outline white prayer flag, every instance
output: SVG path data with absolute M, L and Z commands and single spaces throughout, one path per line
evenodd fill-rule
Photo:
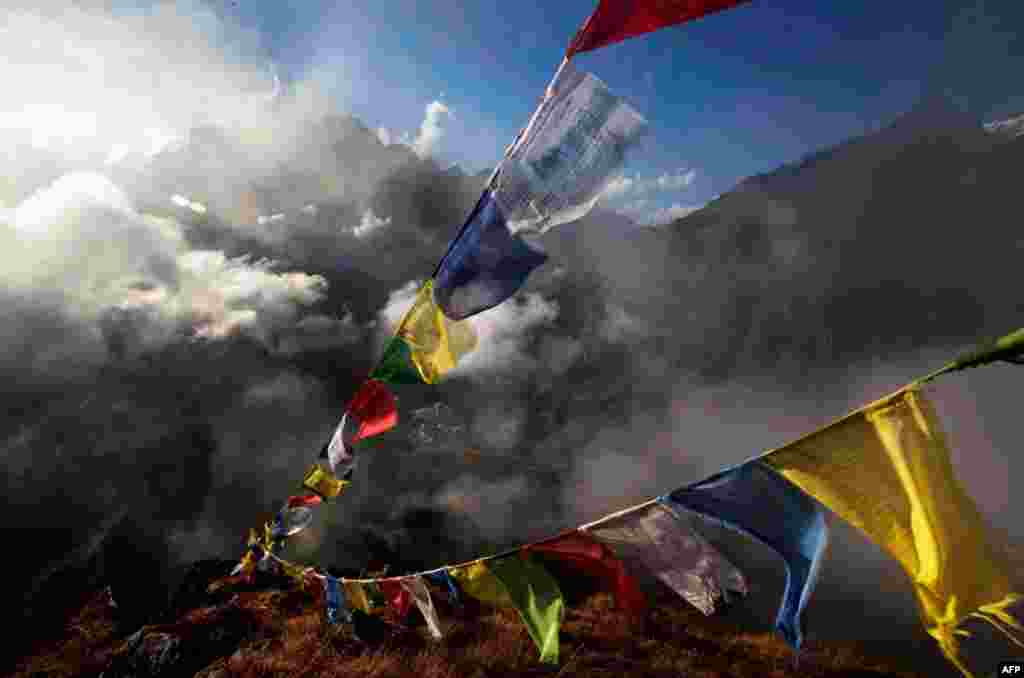
M 555 226 L 581 218 L 590 211 L 623 164 L 626 151 L 639 140 L 647 126 L 644 118 L 591 74 L 576 70 L 570 61 L 565 61 L 557 73 L 527 127 L 500 164 L 495 196 L 511 231 L 541 234 Z

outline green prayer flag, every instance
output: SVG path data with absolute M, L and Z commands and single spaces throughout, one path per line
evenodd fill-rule
M 489 569 L 504 585 L 537 647 L 542 662 L 558 664 L 559 650 L 559 630 L 564 617 L 564 601 L 558 584 L 545 568 L 525 553 L 488 562 Z
M 421 384 L 425 383 L 412 360 L 412 355 L 408 345 L 401 337 L 393 337 L 388 343 L 380 363 L 370 376 L 374 379 L 391 384 Z

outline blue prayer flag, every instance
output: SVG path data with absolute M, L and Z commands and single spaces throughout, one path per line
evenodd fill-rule
M 491 191 L 486 190 L 460 233 L 441 262 L 435 275 L 434 300 L 447 317 L 454 320 L 460 320 L 498 305 L 513 295 L 524 283 L 532 271 L 544 263 L 548 257 L 543 251 L 510 232 L 503 215 Z
M 455 606 L 461 605 L 458 589 L 453 579 L 447 570 L 441 570 L 443 571 L 428 573 L 425 577 L 442 587 L 447 585 L 449 603 Z
M 343 594 L 336 578 L 326 573 L 325 579 L 326 607 L 325 605 L 327 619 L 328 623 L 333 624 L 337 623 L 341 620 L 351 622 L 351 613 L 343 597 Z
M 817 502 L 762 462 L 755 460 L 719 473 L 706 480 L 677 490 L 658 499 L 669 504 L 676 503 L 766 544 L 782 557 L 786 565 L 786 586 L 776 621 L 776 627 L 788 643 L 796 648 L 800 648 L 804 633 L 802 613 L 812 593 L 828 538 L 825 516 Z

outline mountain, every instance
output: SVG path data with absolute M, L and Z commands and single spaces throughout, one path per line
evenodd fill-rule
M 677 276 L 673 288 L 679 311 L 708 312 L 709 323 L 700 325 L 702 340 L 729 345 L 721 362 L 710 370 L 724 375 L 738 364 L 769 365 L 786 355 L 799 355 L 811 364 L 849 363 L 871 356 L 882 357 L 941 343 L 952 345 L 1019 327 L 1024 301 L 1005 283 L 1024 255 L 1024 238 L 1019 237 L 1016 167 L 1024 157 L 1024 140 L 993 137 L 976 120 L 932 99 L 878 131 L 808 156 L 799 162 L 747 180 L 701 210 L 669 225 L 669 258 L 677 262 L 677 271 L 696 266 L 701 276 Z M 719 331 L 712 318 L 723 313 L 732 321 Z M 728 290 L 728 300 L 710 307 L 701 300 L 720 299 L 721 290 Z M 871 322 L 863 322 L 864 308 L 877 308 Z
M 283 578 L 260 574 L 253 586 L 223 576 L 231 561 L 205 561 L 192 567 L 174 613 L 129 635 L 117 626 L 118 601 L 105 590 L 96 590 L 69 614 L 63 633 L 54 638 L 36 642 L 31 655 L 21 659 L 11 676 L 141 678 L 174 675 L 203 677 L 245 675 L 369 675 L 402 678 L 406 676 L 556 675 L 565 672 L 574 676 L 643 675 L 657 678 L 690 675 L 724 678 L 728 676 L 790 676 L 870 678 L 919 676 L 904 658 L 872 656 L 854 644 L 810 643 L 802 651 L 799 666 L 791 660 L 791 651 L 764 629 L 740 632 L 735 608 L 725 608 L 718 617 L 706 618 L 669 591 L 653 589 L 653 603 L 643 621 L 631 621 L 615 608 L 610 594 L 594 592 L 586 580 L 568 579 L 562 586 L 568 607 L 561 629 L 560 666 L 540 665 L 533 643 L 515 610 L 486 607 L 465 596 L 454 606 L 438 588 L 431 595 L 446 637 L 438 642 L 429 640 L 423 620 L 415 608 L 403 621 L 390 609 L 376 608 L 371 616 L 356 612 L 353 623 L 325 624 L 322 586 L 316 581 L 300 587 Z

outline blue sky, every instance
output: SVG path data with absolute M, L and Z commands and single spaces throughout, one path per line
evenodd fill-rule
M 742 178 L 887 123 L 929 90 L 950 88 L 959 103 L 981 117 L 992 118 L 1024 110 L 1019 74 L 1024 66 L 1024 40 L 1016 36 L 1024 18 L 1024 4 L 1015 0 L 866 2 L 806 0 L 756 0 L 748 5 L 582 55 L 576 64 L 598 76 L 648 118 L 653 132 L 645 146 L 632 155 L 628 172 L 642 179 L 694 169 L 693 182 L 678 190 L 648 192 L 652 205 L 699 204 L 730 188 Z M 477 170 L 494 166 L 503 148 L 526 121 L 558 63 L 571 36 L 596 5 L 594 0 L 431 0 L 349 0 L 344 2 L 229 0 L 219 9 L 254 32 L 286 82 L 312 77 L 328 88 L 342 110 L 350 111 L 372 126 L 415 133 L 431 100 L 441 99 L 453 112 L 439 158 Z

